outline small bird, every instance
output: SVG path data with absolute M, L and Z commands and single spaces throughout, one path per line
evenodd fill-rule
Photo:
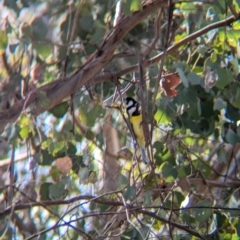
M 130 120 L 131 126 L 132 124 L 132 129 L 136 139 L 141 151 L 142 159 L 145 164 L 148 164 L 148 158 L 146 153 L 145 144 L 145 139 L 142 124 L 142 115 L 140 111 L 140 104 L 132 98 L 131 97 L 127 97 L 125 100 L 126 104 L 126 109 Z

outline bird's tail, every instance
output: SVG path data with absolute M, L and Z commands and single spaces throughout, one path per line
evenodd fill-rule
M 149 162 L 148 157 L 146 151 L 146 149 L 144 148 L 139 148 L 141 149 L 141 153 L 142 159 L 145 164 L 148 164 Z

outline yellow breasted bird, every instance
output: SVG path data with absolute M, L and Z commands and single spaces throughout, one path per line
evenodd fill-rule
M 148 159 L 146 152 L 145 143 L 145 139 L 142 124 L 142 115 L 140 109 L 140 104 L 132 98 L 131 97 L 127 97 L 125 100 L 126 104 L 126 109 L 131 123 L 133 132 L 135 136 L 138 145 L 139 145 L 141 152 L 143 162 L 146 164 L 149 162 Z

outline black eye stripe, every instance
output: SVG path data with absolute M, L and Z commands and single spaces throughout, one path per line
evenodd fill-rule
M 134 103 L 136 104 L 127 107 L 126 109 L 127 111 L 130 116 L 136 116 L 140 115 L 139 108 L 139 104 L 138 104 Z

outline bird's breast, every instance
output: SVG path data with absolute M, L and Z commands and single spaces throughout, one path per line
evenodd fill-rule
M 140 147 L 144 147 L 145 145 L 144 135 L 142 125 L 142 116 L 140 115 L 138 116 L 132 116 L 130 120 L 131 124 L 132 124 L 133 130 L 136 136 L 136 138 Z

